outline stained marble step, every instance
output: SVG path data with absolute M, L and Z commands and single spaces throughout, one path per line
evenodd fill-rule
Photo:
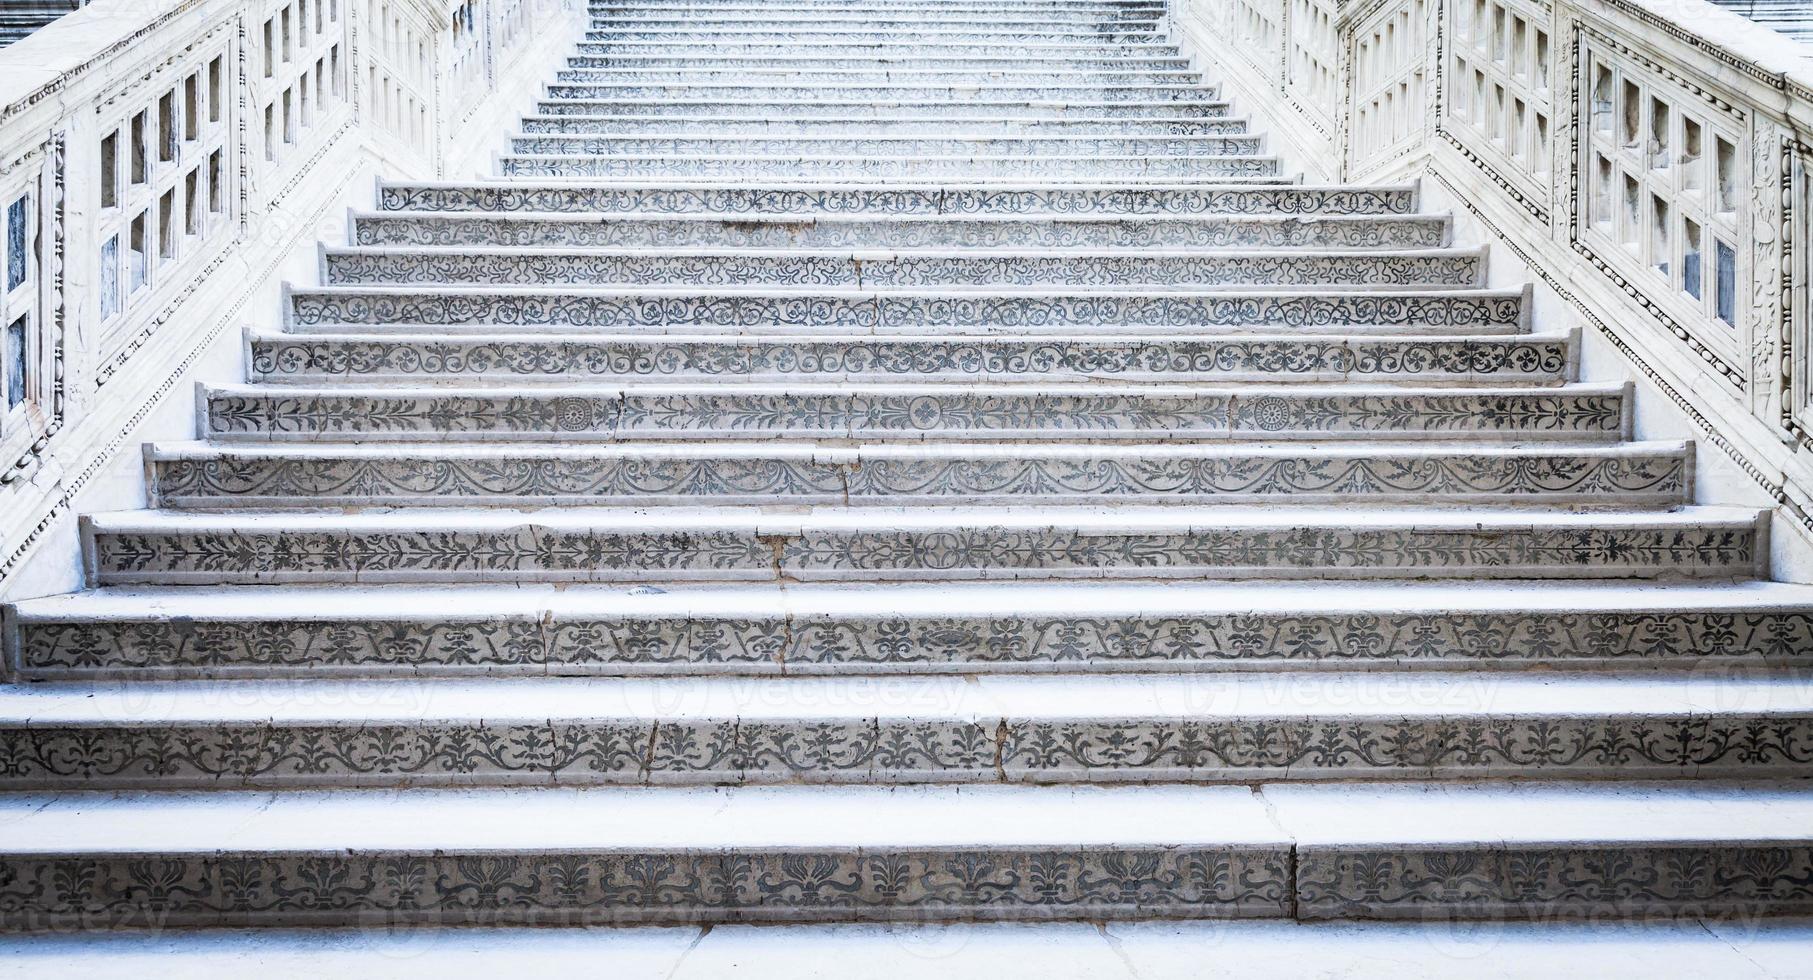
M 1239 331 L 1344 335 L 1368 333 L 1457 335 L 1525 333 L 1529 288 L 1504 290 L 1333 290 L 1329 289 L 1181 291 L 1153 289 L 1002 288 L 988 291 L 837 290 L 813 292 L 725 288 L 702 292 L 680 288 L 599 289 L 595 288 L 326 286 L 288 289 L 284 325 L 294 332 L 347 332 L 347 328 L 407 327 L 410 332 L 494 332 L 560 327 L 687 333 L 936 333 L 954 330 L 965 334 L 1148 333 Z
M 743 440 L 794 439 L 1175 441 L 1373 439 L 1617 441 L 1628 432 L 1628 385 L 1576 384 L 1549 388 L 1470 388 L 1354 385 L 1298 386 L 1113 385 L 1100 383 L 1011 384 L 862 382 L 763 384 L 721 381 L 509 388 L 402 387 L 197 386 L 204 431 L 213 439 L 312 440 L 328 437 L 395 440 Z
M 883 218 L 911 216 L 975 217 L 1060 214 L 1091 217 L 1244 215 L 1256 217 L 1281 212 L 1302 219 L 1414 214 L 1418 205 L 1414 185 L 1350 186 L 1154 185 L 1052 186 L 1005 184 L 991 186 L 918 184 L 875 186 L 802 185 L 788 182 L 731 185 L 658 182 L 642 186 L 588 184 L 573 182 L 494 181 L 473 183 L 379 182 L 376 204 L 381 211 L 612 213 L 634 213 L 645 218 L 679 214 L 722 218 L 728 214 L 761 221 L 784 215 Z
M 174 789 L 216 787 L 873 784 L 964 783 L 1194 783 L 1368 779 L 1658 779 L 1803 777 L 1813 770 L 1813 691 L 1786 671 L 1727 677 L 1378 671 L 1097 676 L 507 678 L 70 682 L 0 688 L 0 790 Z
M 1059 65 L 1046 70 L 1003 70 L 949 69 L 897 66 L 884 63 L 872 68 L 851 66 L 772 68 L 731 65 L 720 67 L 665 68 L 625 67 L 601 68 L 571 67 L 557 71 L 555 81 L 562 84 L 605 84 L 628 83 L 698 84 L 777 82 L 792 84 L 831 82 L 847 84 L 910 83 L 933 85 L 955 84 L 1082 85 L 1201 85 L 1201 72 L 1186 70 L 1125 69 L 1106 71 Z
M 85 516 L 82 529 L 92 585 L 147 585 L 765 581 L 936 581 L 1098 579 L 1743 579 L 1759 577 L 1766 561 L 1765 513 L 1737 508 L 1690 507 L 1671 512 L 1575 513 L 1478 509 L 1470 511 L 1240 506 L 1119 506 L 1114 507 L 916 508 L 807 508 L 773 513 L 754 508 L 553 508 L 537 511 L 431 508 L 359 513 L 138 511 Z
M 358 245 L 602 247 L 924 248 L 941 247 L 990 248 L 1439 248 L 1451 243 L 1451 227 L 1448 215 L 1297 215 L 1109 216 L 1049 214 L 1005 215 L 773 215 L 747 214 L 652 216 L 628 213 L 523 212 L 498 214 L 384 211 L 352 214 L 352 239 Z
M 647 137 L 673 134 L 678 137 L 709 136 L 773 137 L 786 136 L 829 138 L 916 137 L 977 139 L 1038 137 L 1093 138 L 1148 138 L 1241 135 L 1248 133 L 1248 121 L 1243 118 L 1186 118 L 1110 119 L 1018 118 L 1011 116 L 931 118 L 793 119 L 764 119 L 749 117 L 532 115 L 521 118 L 522 132 L 534 134 L 603 134 Z
M 721 118 L 858 121 L 871 118 L 933 120 L 959 120 L 985 116 L 997 118 L 1039 118 L 1057 120 L 1141 120 L 1186 118 L 1219 119 L 1233 115 L 1226 101 L 1165 102 L 1161 103 L 1080 101 L 1053 102 L 1028 99 L 984 99 L 978 95 L 967 99 L 889 100 L 866 99 L 816 102 L 682 98 L 544 99 L 533 104 L 534 115 L 631 116 L 678 119 Z
M 498 447 L 484 444 L 251 446 L 180 443 L 146 447 L 153 504 L 188 509 L 421 505 L 486 505 L 786 503 L 877 505 L 953 504 L 1015 506 L 1026 503 L 1253 503 L 1594 506 L 1636 509 L 1686 504 L 1693 463 L 1682 444 L 1625 443 L 1612 446 L 1443 446 L 1372 444 L 1361 446 L 1213 446 L 1062 447 L 983 444 L 930 447 L 887 445 L 829 448 L 812 444 L 565 446 Z
M 241 926 L 357 927 L 871 921 L 1342 918 L 1743 921 L 1813 911 L 1812 793 L 1792 782 L 1742 787 L 1539 783 L 1093 787 L 930 787 L 544 788 L 15 794 L 0 798 L 0 816 L 10 829 L 0 860 L 16 898 L 0 910 L 0 928 L 10 931 Z
M 1454 582 L 992 582 L 845 586 L 818 584 L 627 586 L 254 586 L 106 589 L 25 601 L 5 610 L 7 663 L 20 679 L 522 675 L 688 675 L 908 673 L 1095 673 L 1160 671 L 1650 669 L 1693 670 L 1706 677 L 1738 675 L 1761 668 L 1813 666 L 1813 588 L 1776 583 Z
M 724 135 L 696 132 L 684 134 L 627 135 L 555 134 L 520 134 L 510 138 L 510 151 L 515 154 L 603 156 L 780 156 L 929 157 L 952 156 L 1031 158 L 1087 156 L 1093 154 L 1121 157 L 1138 156 L 1170 157 L 1259 155 L 1264 139 L 1251 135 L 1192 135 L 1156 137 L 1054 136 L 1024 136 L 938 137 L 831 134 L 820 136 Z
M 996 83 L 984 84 L 850 83 L 797 84 L 753 82 L 749 84 L 617 83 L 548 83 L 544 88 L 544 100 L 604 101 L 634 99 L 673 99 L 693 101 L 752 102 L 792 101 L 825 104 L 856 102 L 889 105 L 911 102 L 942 102 L 950 104 L 1009 103 L 1018 100 L 1063 104 L 1071 100 L 1087 103 L 1165 105 L 1176 103 L 1219 103 L 1219 94 L 1215 86 L 1198 84 L 1061 85 Z
M 529 285 L 843 288 L 854 289 L 936 287 L 1060 286 L 1066 288 L 1149 286 L 1177 289 L 1284 287 L 1344 287 L 1359 290 L 1398 287 L 1474 288 L 1483 285 L 1486 253 L 1481 248 L 1316 250 L 1300 248 L 1246 250 L 1142 249 L 1095 251 L 1063 249 L 1011 251 L 1004 249 L 823 250 L 764 248 L 567 248 L 347 246 L 320 246 L 321 279 L 328 285 Z
M 657 335 L 311 335 L 249 333 L 249 378 L 254 382 L 439 381 L 470 385 L 555 381 L 716 378 L 741 381 L 964 380 L 1048 382 L 1092 379 L 1130 381 L 1374 382 L 1557 385 L 1571 378 L 1575 335 L 1432 338 L 1355 338 L 1130 336 L 1033 338 L 937 336 L 932 337 Z
M 739 180 L 952 180 L 981 181 L 1014 179 L 1034 181 L 1094 180 L 1171 182 L 1176 180 L 1285 182 L 1277 157 L 1255 155 L 1174 157 L 1084 156 L 1010 157 L 968 156 L 876 158 L 732 155 L 635 156 L 513 155 L 499 156 L 496 169 L 504 177 L 585 177 L 617 180 L 708 179 Z
M 594 55 L 574 54 L 565 59 L 571 69 L 653 70 L 658 69 L 711 70 L 746 68 L 754 70 L 791 70 L 806 66 L 815 71 L 860 70 L 958 70 L 978 72 L 1018 72 L 1059 73 L 1067 70 L 1088 72 L 1147 71 L 1187 72 L 1193 70 L 1194 60 L 1182 55 L 1048 57 L 1040 59 L 979 55 L 962 55 L 895 58 L 879 55 L 803 59 L 760 55 L 688 57 L 683 55 Z

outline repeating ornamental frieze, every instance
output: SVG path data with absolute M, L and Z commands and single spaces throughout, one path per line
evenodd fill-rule
M 660 503 L 785 499 L 826 504 L 868 499 L 887 504 L 926 498 L 951 501 L 1056 502 L 1126 499 L 1275 498 L 1339 501 L 1415 499 L 1533 502 L 1539 498 L 1575 499 L 1585 502 L 1679 504 L 1686 496 L 1688 461 L 1684 455 L 1388 455 L 1336 458 L 1275 453 L 1257 456 L 1162 453 L 1135 457 L 1121 454 L 953 458 L 940 454 L 916 457 L 892 456 L 721 458 L 629 454 L 614 456 L 419 456 L 396 452 L 386 457 L 231 455 L 153 460 L 155 493 L 162 505 L 196 507 L 321 502 L 459 504 L 483 500 Z
M 511 139 L 512 152 L 527 155 L 555 155 L 560 154 L 645 157 L 663 154 L 696 154 L 708 152 L 740 152 L 755 156 L 818 155 L 841 148 L 862 156 L 943 156 L 971 149 L 974 140 L 876 136 L 847 139 L 799 137 L 679 137 L 608 135 L 552 135 L 523 135 Z M 1104 136 L 1026 138 L 1006 135 L 991 144 L 995 152 L 1020 158 L 1071 157 L 1096 152 L 1119 156 L 1221 156 L 1259 153 L 1261 140 L 1253 135 L 1191 135 L 1166 137 Z
M 1570 364 L 1566 337 L 1377 338 L 1049 338 L 828 338 L 724 339 L 475 337 L 386 339 L 269 335 L 250 338 L 252 376 L 260 380 L 370 379 L 431 377 L 595 379 L 721 377 L 756 378 L 986 376 L 1008 377 L 1169 379 L 1336 380 L 1358 376 L 1417 381 L 1487 379 L 1505 382 L 1561 383 Z
M 1480 284 L 1483 255 L 1473 251 L 1408 253 L 1385 250 L 1355 253 L 1302 251 L 1191 255 L 1099 255 L 967 253 L 899 254 L 770 254 L 745 252 L 652 254 L 639 250 L 608 252 L 601 250 L 514 253 L 467 250 L 328 250 L 324 262 L 324 282 L 336 285 L 439 284 L 509 285 L 588 284 L 655 285 L 687 287 L 752 286 L 886 288 L 1012 285 L 1023 286 L 1062 281 L 1068 288 L 1150 286 L 1165 287 L 1319 286 L 1357 288 L 1403 286 L 1471 288 Z
M 1057 720 L 984 717 L 972 720 L 881 718 L 772 720 L 759 717 L 648 722 L 644 720 L 408 721 L 205 723 L 163 720 L 151 725 L 35 721 L 31 727 L 0 727 L 0 786 L 13 789 L 237 786 L 870 783 L 966 782 L 1097 783 L 1124 781 L 1204 782 L 1375 777 L 1474 778 L 1510 775 L 1613 778 L 1787 776 L 1813 763 L 1813 719 L 1784 712 L 1709 718 L 1680 714 L 1604 716 L 1453 712 L 1441 718 L 1282 716 Z
M 1126 616 L 887 617 L 698 618 L 590 617 L 578 614 L 487 618 L 264 620 L 142 619 L 119 622 L 29 621 L 19 624 L 19 669 L 34 677 L 390 672 L 447 669 L 524 673 L 621 674 L 805 672 L 838 673 L 906 668 L 1032 671 L 1158 666 L 1178 670 L 1297 665 L 1522 667 L 1534 664 L 1661 666 L 1803 664 L 1813 660 L 1813 610 L 1682 610 L 1551 611 L 1316 614 L 1252 613 Z
M 520 394 L 480 391 L 387 395 L 326 390 L 291 392 L 280 388 L 210 393 L 206 403 L 209 432 L 224 437 L 302 438 L 351 433 L 424 438 L 553 435 L 600 438 L 889 435 L 955 433 L 990 439 L 1085 434 L 1124 438 L 1250 436 L 1312 438 L 1393 434 L 1410 437 L 1466 433 L 1539 433 L 1552 438 L 1609 441 L 1624 431 L 1624 390 L 1511 389 L 1450 393 L 1439 389 L 1322 394 L 1281 388 L 1245 398 L 1228 389 L 958 390 L 930 387 L 917 392 L 820 390 L 726 392 L 718 390 L 648 388 L 603 394 Z
M 514 178 L 555 177 L 626 178 L 642 175 L 689 179 L 772 179 L 790 177 L 868 179 L 1072 179 L 1079 180 L 1228 179 L 1269 178 L 1281 182 L 1286 179 L 1276 158 L 1253 156 L 1190 157 L 1101 157 L 1029 159 L 1010 157 L 965 159 L 927 158 L 876 158 L 823 161 L 805 164 L 785 157 L 696 158 L 519 155 L 500 158 L 502 176 Z
M 378 206 L 384 211 L 540 213 L 544 212 L 638 213 L 643 215 L 720 214 L 799 215 L 855 213 L 870 215 L 1018 215 L 1050 213 L 1092 215 L 1261 215 L 1268 214 L 1401 215 L 1415 212 L 1415 192 L 1408 187 L 1310 186 L 1178 188 L 1110 187 L 875 187 L 705 186 L 543 185 L 501 182 L 466 186 L 395 183 L 379 185 Z
M 292 290 L 288 318 L 295 327 L 370 325 L 529 327 L 549 326 L 703 328 L 750 327 L 779 323 L 809 328 L 877 329 L 974 328 L 987 332 L 1062 329 L 1266 327 L 1405 327 L 1413 331 L 1514 330 L 1525 324 L 1523 291 L 1321 291 L 1177 293 L 1104 290 L 1010 295 L 916 292 L 793 294 L 753 289 L 741 292 L 699 293 L 514 289 L 433 292 L 411 289 L 337 288 Z
M 1276 248 L 1299 247 L 1360 248 L 1432 248 L 1445 244 L 1448 224 L 1439 218 L 1374 216 L 1256 216 L 1226 215 L 1114 217 L 1076 216 L 975 218 L 907 215 L 891 219 L 820 215 L 776 216 L 733 222 L 680 217 L 617 217 L 599 219 L 423 212 L 405 216 L 380 213 L 354 220 L 359 245 L 461 246 L 628 247 L 922 248 L 931 247 L 991 248 L 1010 247 L 1049 248 Z
M 333 530 L 234 528 L 159 531 L 126 529 L 93 531 L 96 569 L 101 583 L 429 581 L 522 581 L 771 580 L 781 576 L 858 581 L 1017 578 L 1036 572 L 1048 577 L 1239 577 L 1248 576 L 1552 578 L 1559 577 L 1731 577 L 1754 574 L 1757 559 L 1755 526 L 1712 523 L 1694 527 L 1641 523 L 1595 527 L 1530 519 L 1509 528 L 1365 527 L 1115 529 L 1113 533 L 1078 527 L 1019 528 L 965 525 L 899 530 L 656 528 L 566 527 L 534 523 L 502 529 L 384 528 Z
M 1284 847 L 1186 847 L 713 850 L 709 851 L 552 851 L 530 854 L 484 852 L 218 853 L 171 856 L 88 856 L 20 855 L 0 859 L 0 927 L 10 931 L 241 925 L 607 925 L 749 922 L 1135 918 L 1156 915 L 1199 917 L 1279 917 L 1287 914 L 1293 888 Z
M 1545 920 L 1671 917 L 1687 914 L 1713 919 L 1789 913 L 1813 908 L 1813 850 L 1802 843 L 1760 843 L 1713 846 L 1681 844 L 1615 847 L 1545 844 L 1484 847 L 1397 845 L 1390 849 L 1306 846 L 1297 849 L 1297 910 L 1303 919 L 1354 918 L 1379 919 L 1528 919 Z

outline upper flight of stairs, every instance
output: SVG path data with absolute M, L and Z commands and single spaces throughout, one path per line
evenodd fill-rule
M 273 315 L 246 331 L 246 381 L 199 387 L 196 440 L 146 446 L 151 509 L 84 519 L 91 591 L 18 603 L 4 612 L 10 686 L 0 690 L 0 927 L 1216 917 L 1689 917 L 1813 912 L 1813 622 L 1813 589 L 1769 581 L 1766 514 L 1694 504 L 1692 445 L 1634 438 L 1630 387 L 1577 379 L 1578 336 L 1532 318 L 1528 289 L 1487 284 L 1487 258 L 1406 187 L 1303 184 L 1169 36 L 1158 0 L 625 0 L 593 6 L 593 27 L 502 149 L 493 182 L 387 184 Z

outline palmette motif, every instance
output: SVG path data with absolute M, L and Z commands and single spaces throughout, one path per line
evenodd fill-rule
M 0 857 L 0 927 L 14 930 L 310 923 L 314 925 L 459 924 L 607 925 L 747 921 L 1125 918 L 1147 915 L 1242 917 L 1282 915 L 1290 900 L 1289 860 L 1280 848 L 1048 848 L 849 851 L 843 850 L 664 852 L 238 854 L 179 857 Z
M 884 288 L 1023 285 L 1061 281 L 1073 287 L 1146 285 L 1172 287 L 1324 286 L 1328 287 L 1435 286 L 1474 287 L 1481 276 L 1481 255 L 1471 252 L 1397 253 L 1382 251 L 1330 254 L 1303 252 L 1182 256 L 939 254 L 772 255 L 760 252 L 709 254 L 669 254 L 566 252 L 495 253 L 439 251 L 327 252 L 324 281 L 330 285 L 436 284 L 509 285 L 760 286 Z
M 1575 438 L 1612 438 L 1623 428 L 1623 395 L 1603 392 L 1518 391 L 1450 394 L 1438 392 L 1317 394 L 1286 391 L 1245 398 L 1222 392 L 1053 393 L 1035 390 L 972 394 L 958 388 L 899 394 L 840 391 L 752 392 L 667 391 L 630 388 L 608 395 L 425 392 L 393 396 L 317 391 L 289 394 L 280 389 L 210 393 L 206 416 L 211 433 L 224 436 L 347 433 L 470 436 L 556 434 L 680 439 L 688 435 L 885 435 L 948 432 L 988 438 L 1066 434 L 1137 437 L 1241 434 L 1288 435 L 1526 433 Z
M 1558 383 L 1569 365 L 1566 340 L 1559 338 L 1395 339 L 1264 339 L 1026 338 L 776 339 L 663 339 L 659 337 L 572 339 L 507 338 L 387 339 L 381 338 L 252 337 L 250 372 L 261 380 L 430 376 L 594 378 L 669 377 L 751 377 L 874 376 L 905 380 L 930 376 L 1128 376 L 1129 380 L 1226 377 L 1276 380 L 1357 378 L 1425 381 L 1455 378 Z
M 338 325 L 663 327 L 763 327 L 774 324 L 851 329 L 971 327 L 997 332 L 1003 327 L 1034 329 L 1116 326 L 1170 327 L 1280 327 L 1401 325 L 1459 331 L 1521 325 L 1523 298 L 1491 293 L 1294 292 L 1271 295 L 1221 295 L 1210 292 L 1192 295 L 1037 292 L 1024 295 L 882 293 L 878 295 L 766 295 L 758 291 L 729 295 L 601 293 L 518 290 L 507 292 L 366 291 L 341 287 L 333 290 L 295 290 L 291 295 L 290 322 L 301 327 Z
M 451 578 L 493 581 L 771 580 L 786 575 L 812 579 L 970 579 L 1023 577 L 1038 571 L 1055 577 L 1234 577 L 1305 572 L 1402 577 L 1449 575 L 1510 578 L 1585 575 L 1731 577 L 1755 569 L 1755 529 L 1722 527 L 1548 527 L 1539 522 L 1512 531 L 1457 528 L 1200 528 L 1167 532 L 1121 531 L 1111 534 L 1059 527 L 1035 530 L 956 526 L 926 530 L 780 531 L 695 529 L 650 531 L 538 526 L 531 522 L 503 530 L 384 529 L 343 531 L 276 530 L 120 531 L 97 539 L 95 562 L 102 582 L 211 581 L 445 581 Z
M 1804 663 L 1813 660 L 1813 614 L 1806 611 L 1683 611 L 1573 613 L 1556 611 L 1324 615 L 1265 613 L 1127 617 L 878 618 L 869 620 L 811 617 L 780 619 L 539 616 L 426 620 L 141 620 L 118 624 L 49 621 L 22 623 L 20 662 L 27 674 L 52 676 L 147 672 L 203 673 L 241 669 L 263 674 L 290 668 L 326 671 L 397 670 L 441 666 L 535 673 L 755 672 L 779 670 L 837 672 L 906 667 L 1044 670 L 1154 666 L 1172 669 L 1250 665 L 1440 665 L 1517 667 L 1541 662 L 1676 665 L 1703 663 Z
M 1008 220 L 921 216 L 886 219 L 850 220 L 841 216 L 773 216 L 734 222 L 612 216 L 604 219 L 485 216 L 457 214 L 424 212 L 409 217 L 361 216 L 354 223 L 359 245 L 465 246 L 622 247 L 926 248 L 935 247 L 992 248 L 1015 247 L 1058 248 L 1268 248 L 1321 247 L 1325 248 L 1440 247 L 1446 236 L 1446 224 L 1437 220 L 1372 217 L 1360 220 L 1282 217 L 1270 219 L 1222 217 L 1078 218 Z
M 43 722 L 29 728 L 0 728 L 0 787 L 11 789 L 217 786 L 687 784 L 994 782 L 1097 783 L 1128 781 L 1213 782 L 1257 779 L 1402 778 L 1587 775 L 1599 778 L 1791 775 L 1813 762 L 1813 716 L 1703 718 L 1675 715 L 1586 718 L 1496 713 L 1490 719 L 1225 717 L 1212 720 L 1161 719 L 1064 721 L 987 717 L 966 721 L 872 718 L 843 721 L 694 720 L 661 722 L 536 720 L 449 724 L 430 720 L 326 725 L 283 723 L 137 726 Z
M 1584 501 L 1653 499 L 1665 503 L 1680 498 L 1687 481 L 1685 458 L 1551 458 L 1461 456 L 1447 459 L 1055 459 L 898 460 L 870 458 L 848 463 L 784 459 L 413 458 L 402 455 L 392 459 L 236 458 L 155 461 L 158 499 L 170 506 L 344 499 L 438 504 L 515 497 L 547 501 L 703 502 L 713 497 L 755 500 L 779 498 L 821 503 L 865 500 L 898 504 L 902 498 L 969 502 L 976 499 L 1018 500 L 1183 499 L 1341 499 L 1422 495 L 1499 500 L 1574 493 Z
M 742 214 L 767 215 L 855 214 L 874 215 L 1017 215 L 1043 213 L 1113 215 L 1305 214 L 1376 215 L 1413 213 L 1415 194 L 1409 188 L 1333 187 L 1142 188 L 1138 187 L 1077 188 L 1061 187 L 788 187 L 706 186 L 700 187 L 556 186 L 494 183 L 468 186 L 383 184 L 377 192 L 381 211 L 479 212 L 586 212 L 660 214 Z
M 1161 0 L 657 0 L 598 0 L 577 52 L 534 99 L 487 182 L 386 184 L 309 283 L 285 291 L 280 324 L 248 333 L 250 383 L 200 390 L 201 439 L 147 452 L 153 515 L 95 515 L 82 526 L 94 595 L 8 606 L 0 631 L 14 708 L 0 723 L 0 789 L 15 791 L 25 833 L 0 858 L 0 929 L 1199 918 L 1734 916 L 1813 912 L 1813 844 L 1757 815 L 1752 786 L 1784 787 L 1769 806 L 1805 806 L 1788 781 L 1813 771 L 1813 706 L 1791 677 L 1813 663 L 1813 602 L 1758 577 L 1771 540 L 1759 510 L 1694 506 L 1695 450 L 1676 442 L 1633 443 L 1632 389 L 1580 374 L 1564 317 L 1532 326 L 1532 291 L 1488 286 L 1484 251 L 1454 244 L 1451 217 L 1421 209 L 1417 188 L 1306 185 L 1243 84 L 1236 105 L 1170 37 Z M 401 106 L 428 119 L 470 80 L 503 83 L 518 25 L 481 4 L 425 104 Z M 1732 159 L 1780 162 L 1783 135 L 1760 117 L 1748 130 L 1707 116 L 1706 193 L 1717 198 Z M 306 131 L 347 93 L 289 54 L 290 14 L 277 76 L 286 133 L 295 81 Z M 1299 54 L 1352 33 L 1311 5 L 1273 24 Z M 1347 83 L 1343 58 L 1286 72 L 1298 109 Z M 1365 25 L 1412 24 L 1388 7 L 1358 13 L 1359 47 L 1413 51 Z M 1514 54 L 1540 63 L 1568 40 L 1525 18 Z M 176 87 L 167 130 L 193 135 L 206 99 Z M 60 844 L 118 825 L 138 836 L 118 847 Z M 1561 135 L 1572 113 L 1545 96 L 1527 108 Z M 122 337 L 149 311 L 135 281 L 123 295 Z M 240 171 L 240 203 L 273 201 L 256 168 Z M 1678 82 L 1655 71 L 1626 86 L 1637 101 Z M 47 228 L 65 219 L 48 195 L 29 215 Z M 1412 109 L 1371 117 L 1392 132 Z

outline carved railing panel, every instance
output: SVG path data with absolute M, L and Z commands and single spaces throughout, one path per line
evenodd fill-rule
M 1294 0 L 1281 7 L 1260 6 L 1260 0 L 1172 0 L 1174 23 L 1224 80 L 1314 180 L 1424 179 L 1566 303 L 1694 426 L 1777 502 L 1813 552 L 1813 254 L 1813 75 L 1793 43 L 1718 10 L 1623 0 Z M 1318 87 L 1322 77 L 1334 78 L 1334 94 Z
M 91 8 L 72 14 L 0 54 L 0 62 L 69 64 L 50 79 L 37 70 L 0 76 L 0 587 L 51 526 L 74 511 L 76 494 L 98 479 L 161 397 L 189 383 L 186 372 L 238 326 L 274 313 L 248 305 L 261 288 L 273 288 L 281 264 L 370 186 L 352 186 L 353 175 L 378 171 L 395 178 L 450 177 L 448 160 L 471 162 L 504 143 L 490 123 L 520 111 L 520 92 L 499 92 L 501 75 L 541 75 L 574 39 L 583 4 L 571 0 L 151 0 L 124 17 L 119 9 Z

